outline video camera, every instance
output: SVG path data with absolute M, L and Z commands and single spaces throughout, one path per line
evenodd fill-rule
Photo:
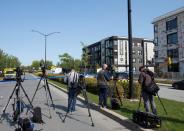
M 108 70 L 109 71 L 109 75 L 114 77 L 113 78 L 113 79 L 117 79 L 118 77 L 116 72 L 115 71 L 115 67 L 111 65 L 108 65 L 107 71 Z
M 23 75 L 23 69 L 22 69 L 19 67 L 18 67 L 14 70 L 16 73 L 16 79 L 21 79 L 21 75 Z

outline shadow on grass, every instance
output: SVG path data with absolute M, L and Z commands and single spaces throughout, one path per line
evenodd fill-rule
M 161 116 L 161 120 L 164 121 L 168 121 L 174 123 L 178 123 L 183 124 L 184 122 L 184 120 L 180 120 L 176 118 L 169 117 L 165 116 Z

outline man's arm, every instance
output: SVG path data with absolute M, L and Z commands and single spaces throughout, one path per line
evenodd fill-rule
M 138 81 L 140 85 L 141 84 L 142 85 L 144 81 L 144 77 L 143 73 L 140 73 Z

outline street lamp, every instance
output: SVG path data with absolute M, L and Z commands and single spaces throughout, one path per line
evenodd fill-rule
M 132 9 L 131 11 L 131 0 L 127 0 L 127 5 L 128 3 L 127 7 L 128 5 L 128 34 L 129 48 L 129 88 L 130 90 L 129 89 L 130 100 L 133 96 L 133 68 L 132 53 L 132 26 L 131 13 Z
M 46 34 L 45 34 L 41 32 L 36 30 L 32 30 L 32 32 L 34 32 L 38 33 L 43 36 L 44 36 L 45 42 L 45 64 L 44 62 L 45 65 L 44 66 L 46 67 L 46 52 L 47 50 L 46 49 L 47 45 L 46 41 L 47 43 L 47 36 L 54 35 L 52 34 L 61 33 L 59 32 L 54 32 Z

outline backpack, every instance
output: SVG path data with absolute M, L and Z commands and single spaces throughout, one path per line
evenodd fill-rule
M 150 76 L 152 81 L 151 82 L 148 86 L 145 87 L 147 88 L 144 88 L 145 91 L 150 94 L 156 96 L 156 95 L 160 89 L 156 83 L 155 84 L 154 77 L 154 73 L 152 71 L 148 70 L 145 70 L 147 71 L 143 71 Z
M 32 121 L 35 123 L 43 123 L 42 117 L 41 108 L 39 107 L 35 107 L 33 110 L 33 114 Z

